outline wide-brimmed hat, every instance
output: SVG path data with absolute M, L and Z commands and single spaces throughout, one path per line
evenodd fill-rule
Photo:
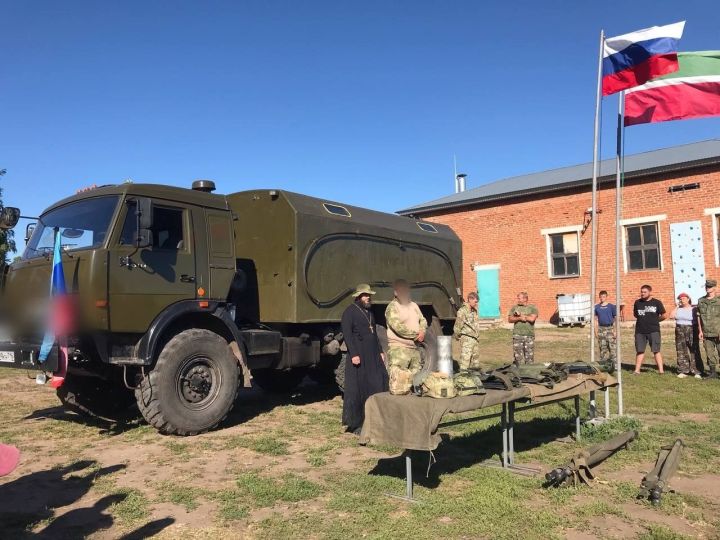
M 20 456 L 19 450 L 15 447 L 10 445 L 0 444 L 0 477 L 7 475 L 15 469 L 18 464 Z
M 357 285 L 356 289 L 353 294 L 353 298 L 356 298 L 364 294 L 374 295 L 377 293 L 373 291 L 367 283 L 362 283 Z

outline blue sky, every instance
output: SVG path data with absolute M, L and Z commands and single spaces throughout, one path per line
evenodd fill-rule
M 711 1 L 557 2 L 402 1 L 326 2 L 41 1 L 14 2 L 0 2 L 0 167 L 9 171 L 2 181 L 5 202 L 31 215 L 85 185 L 115 183 L 127 179 L 187 186 L 195 178 L 213 178 L 224 193 L 259 187 L 278 187 L 392 212 L 452 192 L 452 156 L 456 153 L 460 170 L 469 174 L 469 187 L 508 176 L 589 161 L 592 156 L 592 128 L 599 29 L 611 35 L 687 19 L 682 50 L 720 49 L 717 14 L 709 10 Z M 628 153 L 720 136 L 720 118 L 632 127 L 627 133 Z M 613 155 L 616 97 L 604 100 L 603 155 Z

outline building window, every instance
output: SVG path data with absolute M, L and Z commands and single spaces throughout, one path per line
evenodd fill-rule
M 552 277 L 564 277 L 577 276 L 580 274 L 579 259 L 579 236 L 577 232 L 568 232 L 570 233 L 553 234 L 549 235 L 552 261 L 551 267 L 552 271 Z
M 715 267 L 720 266 L 720 208 L 706 208 L 704 211 L 704 215 L 710 217 L 711 221 L 713 243 L 714 245 L 714 255 Z
M 625 226 L 626 234 L 626 240 L 628 268 L 632 271 L 660 269 L 660 251 L 658 237 L 658 223 L 647 223 L 643 224 Z

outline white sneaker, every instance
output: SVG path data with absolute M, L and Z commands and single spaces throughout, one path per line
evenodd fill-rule
M 697 372 L 694 376 L 695 379 L 702 379 L 702 376 L 698 373 Z
M 687 377 L 688 375 L 684 373 L 680 373 L 677 375 L 677 379 L 678 378 L 682 379 Z

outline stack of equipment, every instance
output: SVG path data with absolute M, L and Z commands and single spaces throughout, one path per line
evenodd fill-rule
M 567 372 L 557 369 L 553 365 L 535 364 L 522 364 L 517 366 L 510 366 L 506 369 L 511 369 L 519 376 L 521 381 L 526 384 L 539 384 L 551 389 L 553 388 L 555 384 L 567 379 Z

